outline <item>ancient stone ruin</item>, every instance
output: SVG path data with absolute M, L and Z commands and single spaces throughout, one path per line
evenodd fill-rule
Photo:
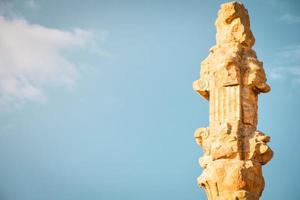
M 209 127 L 205 128 L 200 128 L 195 131 L 195 136 L 196 142 L 204 149 L 204 154 L 199 160 L 200 165 L 204 168 L 203 172 L 198 179 L 198 183 L 206 192 L 209 200 L 258 200 L 262 193 L 264 188 L 264 179 L 262 173 L 262 166 L 272 159 L 273 153 L 266 143 L 270 141 L 270 137 L 257 129 L 258 94 L 262 93 L 270 92 L 270 87 L 266 82 L 266 78 L 262 62 L 258 60 L 255 52 L 252 48 L 255 42 L 254 37 L 250 29 L 250 24 L 248 12 L 241 3 L 233 2 L 222 4 L 215 24 L 217 30 L 216 39 L 216 45 L 210 49 L 208 57 L 201 63 L 200 78 L 193 83 L 193 89 L 204 98 L 209 101 Z

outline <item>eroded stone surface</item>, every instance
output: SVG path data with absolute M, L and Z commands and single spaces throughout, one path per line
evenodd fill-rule
M 252 47 L 255 41 L 254 37 L 250 29 L 250 24 L 248 12 L 241 3 L 233 2 L 222 4 L 215 24 L 217 30 L 216 39 L 216 45 L 210 49 L 208 57 L 201 63 L 200 78 L 193 83 L 193 88 L 196 92 L 209 101 L 209 127 L 205 128 L 200 128 L 195 131 L 195 136 L 196 142 L 204 149 L 204 155 L 199 159 L 199 163 L 204 169 L 202 174 L 198 179 L 198 184 L 205 189 L 209 200 L 257 200 L 261 195 L 264 188 L 264 180 L 262 174 L 262 165 L 266 164 L 273 156 L 273 151 L 265 144 L 270 141 L 270 137 L 257 130 L 257 124 L 258 94 L 262 92 L 270 92 L 270 87 L 266 82 L 266 78 L 262 62 L 257 59 L 256 54 Z

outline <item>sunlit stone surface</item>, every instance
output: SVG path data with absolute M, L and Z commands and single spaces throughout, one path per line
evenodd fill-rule
M 273 153 L 266 143 L 270 141 L 270 137 L 257 130 L 257 124 L 258 94 L 269 92 L 270 88 L 266 82 L 266 78 L 262 62 L 257 59 L 255 51 L 252 48 L 255 42 L 254 37 L 250 29 L 250 24 L 248 12 L 241 3 L 233 2 L 222 4 L 215 24 L 217 30 L 216 39 L 216 45 L 211 48 L 208 56 L 201 64 L 200 78 L 193 83 L 193 89 L 203 97 L 209 101 L 209 127 L 205 128 L 200 128 L 195 131 L 195 136 L 196 142 L 204 149 L 204 154 L 199 160 L 200 165 L 204 168 L 203 172 L 198 179 L 198 183 L 206 192 L 209 200 L 257 200 L 261 195 L 264 188 L 264 180 L 262 174 L 262 165 L 266 164 L 272 157 Z

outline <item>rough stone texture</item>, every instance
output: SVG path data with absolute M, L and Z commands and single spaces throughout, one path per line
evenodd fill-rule
M 252 47 L 254 44 L 255 40 L 250 29 L 250 24 L 248 12 L 241 3 L 233 2 L 222 4 L 215 24 L 217 30 L 216 39 L 216 45 L 210 49 L 209 55 L 201 64 L 200 78 L 193 83 L 193 88 L 196 92 L 209 101 L 209 127 L 205 128 L 200 128 L 195 131 L 195 136 L 196 142 L 204 149 L 204 154 L 199 160 L 200 165 L 204 168 L 203 172 L 198 179 L 198 184 L 205 189 L 209 200 L 257 200 L 261 195 L 264 188 L 264 180 L 262 174 L 262 165 L 266 164 L 273 156 L 273 152 L 266 144 L 271 138 L 260 131 L 256 130 L 257 124 L 258 94 L 262 92 L 265 93 L 270 91 L 270 87 L 266 82 L 266 78 L 262 62 L 257 59 L 256 54 Z

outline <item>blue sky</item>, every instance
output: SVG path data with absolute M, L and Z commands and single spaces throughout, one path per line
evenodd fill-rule
M 194 142 L 193 133 L 196 128 L 208 126 L 208 103 L 192 91 L 191 83 L 198 78 L 200 62 L 207 56 L 209 48 L 215 44 L 215 32 L 214 23 L 220 4 L 227 1 L 200 0 L 196 1 L 107 1 L 60 1 L 32 0 L 26 1 L 0 0 L 0 159 L 0 200 L 7 200 L 151 200 L 182 200 L 205 199 L 205 193 L 196 185 L 196 179 L 201 173 L 201 168 L 198 164 L 198 158 L 203 152 Z M 300 92 L 300 1 L 259 0 L 243 1 L 250 14 L 252 31 L 256 39 L 255 49 L 259 59 L 263 61 L 272 92 L 259 96 L 259 129 L 272 137 L 270 145 L 275 153 L 273 160 L 264 168 L 266 187 L 261 200 L 300 199 L 299 170 L 300 135 L 297 129 Z

